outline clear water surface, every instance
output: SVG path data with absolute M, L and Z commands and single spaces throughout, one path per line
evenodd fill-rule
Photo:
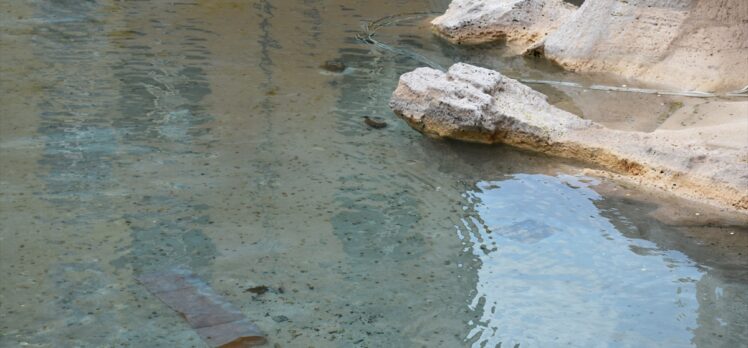
M 443 11 L 445 0 L 323 1 L 319 0 L 253 1 L 43 1 L 6 1 L 0 7 L 2 34 L 2 93 L 0 107 L 0 347 L 201 347 L 205 345 L 182 319 L 133 280 L 140 273 L 177 266 L 189 267 L 267 332 L 272 347 L 745 347 L 748 340 L 748 232 L 744 226 L 717 223 L 666 225 L 648 214 L 668 204 L 639 201 L 617 190 L 601 190 L 605 183 L 579 175 L 577 165 L 503 147 L 478 146 L 426 139 L 395 118 L 386 105 L 399 75 L 423 63 L 355 40 L 363 22 L 395 14 Z M 500 69 L 511 76 L 574 78 L 536 61 L 503 58 L 492 48 L 456 49 L 431 36 L 425 15 L 393 23 L 377 31 L 377 39 L 442 64 L 466 60 Z M 381 130 L 368 129 L 360 119 L 364 115 L 383 117 L 390 126 Z M 342 74 L 325 71 L 319 64 L 336 58 L 348 66 Z M 562 102 L 575 92 L 542 87 Z M 258 284 L 271 289 L 260 296 L 244 290 Z

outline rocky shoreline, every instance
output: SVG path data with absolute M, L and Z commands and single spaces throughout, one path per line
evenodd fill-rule
M 447 73 L 424 67 L 403 75 L 389 103 L 393 111 L 417 130 L 429 136 L 490 144 L 501 143 L 585 162 L 605 169 L 597 172 L 645 187 L 652 187 L 742 215 L 748 214 L 748 101 L 723 98 L 668 114 L 674 119 L 647 130 L 618 129 L 585 119 L 549 104 L 546 96 L 497 72 L 465 64 L 454 64 Z M 431 22 L 433 31 L 453 44 L 466 45 L 501 42 L 507 46 L 509 54 L 530 56 L 534 59 L 546 59 L 569 71 L 607 74 L 642 87 L 700 94 L 743 96 L 748 92 L 748 2 L 741 0 L 681 0 L 586 0 L 578 7 L 562 0 L 453 0 L 446 12 Z M 611 110 L 609 118 L 631 110 L 626 105 L 623 110 Z M 658 115 L 639 115 L 643 123 L 647 117 Z
M 560 0 L 514 0 L 504 1 L 458 0 L 452 2 L 445 14 L 436 18 L 432 22 L 433 31 L 440 36 L 455 44 L 465 44 L 469 45 L 482 44 L 503 40 L 518 53 L 522 53 L 533 47 L 544 40 L 547 35 L 555 30 L 574 13 L 577 7 Z
M 415 129 L 429 136 L 490 144 L 501 143 L 598 165 L 612 173 L 632 179 L 644 186 L 653 187 L 721 208 L 742 213 L 748 213 L 748 141 L 740 141 L 748 132 L 748 122 L 741 121 L 691 129 L 669 130 L 656 130 L 650 133 L 610 129 L 550 105 L 544 95 L 495 71 L 460 63 L 452 66 L 447 73 L 429 68 L 420 68 L 402 75 L 390 102 L 393 111 Z M 723 138 L 736 139 L 735 143 L 725 147 Z
M 743 0 L 722 0 L 718 1 L 696 0 L 587 0 L 578 8 L 561 0 L 453 0 L 446 12 L 432 21 L 433 31 L 455 44 L 470 45 L 504 40 L 517 54 L 523 53 L 545 58 L 568 70 L 578 72 L 604 72 L 656 87 L 683 91 L 726 92 L 739 91 L 748 85 L 748 14 L 748 2 Z

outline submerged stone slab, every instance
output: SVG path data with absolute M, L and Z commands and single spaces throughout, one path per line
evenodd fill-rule
M 258 346 L 267 343 L 264 335 L 257 326 L 250 322 L 241 311 L 218 295 L 202 280 L 187 270 L 177 268 L 158 272 L 145 274 L 138 277 L 138 281 L 169 307 L 180 314 L 210 347 L 233 348 Z
M 517 47 L 522 50 L 541 40 L 547 35 L 554 30 L 576 10 L 575 6 L 559 0 L 453 0 L 446 12 L 432 21 L 433 28 L 436 33 L 454 43 L 461 44 L 480 44 L 500 40 L 506 40 L 509 44 Z
M 660 130 L 648 133 L 610 129 L 550 105 L 544 95 L 498 72 L 458 62 L 445 73 L 431 68 L 420 68 L 401 76 L 399 84 L 390 101 L 390 108 L 415 129 L 429 136 L 490 144 L 503 143 L 519 147 L 597 164 L 614 173 L 625 175 L 644 185 L 656 187 L 685 197 L 748 213 L 748 156 L 748 122 L 739 122 L 682 130 Z M 721 139 L 727 138 L 735 140 L 726 144 Z

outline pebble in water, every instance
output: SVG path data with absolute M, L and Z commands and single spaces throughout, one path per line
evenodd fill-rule
M 344 71 L 346 67 L 344 63 L 342 61 L 338 60 L 328 60 L 323 63 L 320 67 L 323 69 L 331 72 L 340 73 Z
M 387 123 L 385 121 L 377 119 L 371 118 L 368 116 L 364 116 L 364 123 L 371 128 L 380 129 L 387 127 Z

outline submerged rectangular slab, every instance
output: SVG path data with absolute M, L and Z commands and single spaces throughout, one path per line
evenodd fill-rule
M 251 347 L 264 344 L 266 341 L 264 333 L 255 325 L 248 320 L 241 311 L 217 294 L 202 280 L 188 270 L 177 268 L 140 275 L 137 280 L 169 307 L 179 313 L 208 345 L 212 347 Z

